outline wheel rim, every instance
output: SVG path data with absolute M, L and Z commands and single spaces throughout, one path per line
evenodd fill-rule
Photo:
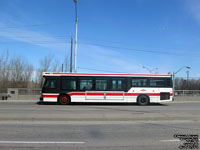
M 141 103 L 146 103 L 148 101 L 144 98 L 142 98 L 141 101 Z
M 68 98 L 66 97 L 62 97 L 61 99 L 61 103 L 66 104 L 68 102 Z

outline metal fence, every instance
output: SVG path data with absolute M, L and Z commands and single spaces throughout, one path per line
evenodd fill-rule
M 175 90 L 174 93 L 175 98 L 177 96 L 200 96 L 200 90 Z
M 29 88 L 19 88 L 18 90 L 18 94 L 21 95 L 40 95 L 40 93 L 41 89 L 37 89 L 33 88 L 35 89 Z
M 39 100 L 41 89 L 39 88 L 8 88 L 8 92 L 11 96 L 11 98 L 9 99 L 14 100 Z

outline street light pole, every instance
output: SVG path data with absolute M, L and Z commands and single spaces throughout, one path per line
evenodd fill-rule
M 74 0 L 75 6 L 75 14 L 76 18 L 75 23 L 75 41 L 74 54 L 74 72 L 77 72 L 77 32 L 78 28 L 77 30 L 78 26 L 78 22 L 77 11 L 77 0 Z
M 153 74 L 158 74 L 158 72 L 156 72 L 157 69 L 158 71 L 158 68 L 154 68 L 153 70 L 152 68 L 152 72 L 154 69 L 155 71 L 155 73 Z
M 144 66 L 143 67 L 143 68 L 148 70 L 151 75 L 151 70 L 148 68 Z
M 188 84 L 189 80 L 189 70 L 185 73 L 187 73 L 187 87 L 188 89 L 188 85 L 189 83 Z
M 182 67 L 175 72 L 173 72 L 173 94 L 175 90 L 175 75 L 183 69 L 185 68 L 189 69 L 192 68 L 188 66 L 184 66 Z
M 148 70 L 151 75 L 152 73 L 153 70 L 158 70 L 158 68 L 150 69 L 147 67 L 143 66 L 143 68 Z M 156 74 L 156 73 L 155 72 L 155 74 Z

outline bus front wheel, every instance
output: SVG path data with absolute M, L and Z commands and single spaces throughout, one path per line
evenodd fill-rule
M 140 95 L 137 99 L 137 101 L 138 105 L 145 106 L 149 104 L 149 97 L 145 95 Z
M 70 104 L 70 97 L 66 95 L 62 95 L 58 97 L 60 98 L 58 100 L 59 104 L 64 105 Z

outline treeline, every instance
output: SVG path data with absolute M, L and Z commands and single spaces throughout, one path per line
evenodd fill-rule
M 7 92 L 7 88 L 40 88 L 42 84 L 42 72 L 59 72 L 63 71 L 68 72 L 69 70 L 68 59 L 67 56 L 63 62 L 61 62 L 57 60 L 52 56 L 47 56 L 42 59 L 39 61 L 39 65 L 37 69 L 31 64 L 23 57 L 12 57 L 10 56 L 8 51 L 7 51 L 0 54 L 0 93 L 5 93 Z
M 183 78 L 176 78 L 175 83 L 175 90 L 200 90 L 200 79 L 189 79 L 187 80 Z

